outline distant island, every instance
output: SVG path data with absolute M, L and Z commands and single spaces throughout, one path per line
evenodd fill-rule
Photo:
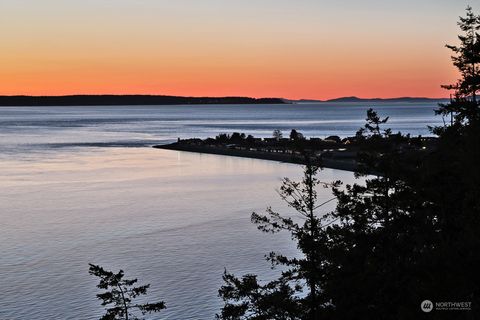
M 284 100 L 288 103 L 313 103 L 344 102 L 348 103 L 349 102 L 355 103 L 356 102 L 360 103 L 363 102 L 379 102 L 402 103 L 414 103 L 437 102 L 446 102 L 450 100 L 446 98 L 437 98 L 415 97 L 408 97 L 386 98 L 361 98 L 354 96 L 350 96 L 348 97 L 341 97 L 333 99 L 325 100 L 306 99 L 294 100 Z
M 370 98 L 366 99 L 355 97 L 344 97 L 327 100 L 310 100 L 306 99 L 294 100 L 279 98 L 261 98 L 239 97 L 190 97 L 159 95 L 76 95 L 54 96 L 35 96 L 18 95 L 14 96 L 0 96 L 0 106 L 87 106 L 142 105 L 188 105 L 211 104 L 281 104 L 342 102 L 347 103 L 395 102 L 408 103 L 435 102 L 448 101 L 448 99 L 437 99 L 417 97 L 406 97 L 382 99 L 383 98 Z
M 55 96 L 23 96 L 0 96 L 0 106 L 78 106 L 133 105 L 168 105 L 223 104 L 282 104 L 286 103 L 283 99 L 275 98 L 260 98 L 238 97 L 187 97 L 159 95 L 77 95 Z

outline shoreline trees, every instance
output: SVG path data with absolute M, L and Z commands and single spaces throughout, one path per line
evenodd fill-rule
M 471 311 L 444 312 L 433 310 L 436 319 L 472 319 L 480 314 L 480 190 L 480 105 L 477 99 L 480 83 L 480 19 L 469 6 L 465 17 L 461 17 L 459 25 L 464 34 L 460 36 L 460 46 L 446 46 L 454 51 L 453 63 L 459 69 L 461 77 L 456 84 L 444 88 L 454 90 L 451 102 L 440 106 L 438 113 L 452 118 L 450 124 L 431 130 L 438 135 L 438 148 L 423 154 L 404 152 L 405 141 L 416 143 L 410 138 L 381 128 L 389 119 L 380 119 L 373 110 L 368 110 L 366 127 L 358 132 L 357 138 L 363 142 L 358 160 L 362 165 L 356 175 L 365 179 L 364 183 L 342 186 L 338 181 L 330 185 L 337 203 L 335 210 L 322 216 L 310 216 L 312 188 L 316 185 L 316 170 L 307 165 L 302 183 L 284 180 L 280 195 L 296 212 L 306 213 L 303 225 L 289 218 L 282 217 L 269 209 L 266 216 L 252 214 L 252 221 L 264 232 L 289 231 L 303 258 L 293 259 L 272 253 L 267 258 L 275 265 L 282 265 L 285 269 L 277 280 L 266 283 L 259 283 L 254 275 L 247 275 L 240 279 L 228 273 L 224 275 L 225 284 L 218 292 L 226 303 L 218 319 L 415 319 L 424 315 L 420 307 L 422 300 L 471 302 Z

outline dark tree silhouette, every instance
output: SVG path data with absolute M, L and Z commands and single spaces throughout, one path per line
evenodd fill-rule
M 376 138 L 384 136 L 389 136 L 392 130 L 388 129 L 381 130 L 380 126 L 386 123 L 390 119 L 388 117 L 381 119 L 375 111 L 371 108 L 367 110 L 367 114 L 366 123 L 364 127 L 360 129 L 357 133 L 357 137 L 365 138 L 365 136 L 368 138 L 374 137 Z
M 117 273 L 105 270 L 101 267 L 97 265 L 89 264 L 89 274 L 93 275 L 101 279 L 97 287 L 106 291 L 97 295 L 98 299 L 102 301 L 102 306 L 107 306 L 105 315 L 100 320 L 141 320 L 135 315 L 134 310 L 138 311 L 143 315 L 158 312 L 166 308 L 164 301 L 153 303 L 138 304 L 133 301 L 138 297 L 147 294 L 147 291 L 150 286 L 149 284 L 136 287 L 137 279 L 129 280 L 123 278 L 125 273 L 121 270 Z
M 450 103 L 446 104 L 442 104 L 437 112 L 439 114 L 451 116 L 451 125 L 455 119 L 456 124 L 466 120 L 478 120 L 480 117 L 480 110 L 477 101 L 477 93 L 480 89 L 480 35 L 478 31 L 480 30 L 480 15 L 475 15 L 471 7 L 467 7 L 466 12 L 466 17 L 460 17 L 458 24 L 463 34 L 458 36 L 460 42 L 460 46 L 449 45 L 445 45 L 454 52 L 452 59 L 454 65 L 459 71 L 461 78 L 454 84 L 441 86 L 449 90 L 455 90 Z
M 326 231 L 332 244 L 326 255 L 326 280 L 321 291 L 334 307 L 331 317 L 337 319 L 381 318 L 388 319 L 418 318 L 422 316 L 419 306 L 422 300 L 443 301 L 467 301 L 472 303 L 472 310 L 464 312 L 436 312 L 434 318 L 439 319 L 472 319 L 479 315 L 480 261 L 477 254 L 480 250 L 480 147 L 480 136 L 479 105 L 476 99 L 478 88 L 478 59 L 480 52 L 478 33 L 472 30 L 478 30 L 479 17 L 474 15 L 471 8 L 467 8 L 467 17 L 460 20 L 460 27 L 468 35 L 459 37 L 463 45 L 454 50 L 459 55 L 453 61 L 460 71 L 461 78 L 456 85 L 446 87 L 455 91 L 450 104 L 440 106 L 439 113 L 453 116 L 451 125 L 436 129 L 439 136 L 435 148 L 421 152 L 407 152 L 411 144 L 422 143 L 422 139 L 411 139 L 381 128 L 386 119 L 380 119 L 373 110 L 368 110 L 367 125 L 358 134 L 363 142 L 359 154 L 360 170 L 357 174 L 366 178 L 365 184 L 356 184 L 342 188 L 333 188 L 338 200 L 337 209 L 331 215 L 339 221 Z M 378 174 L 367 177 L 365 168 Z
M 480 187 L 480 106 L 476 97 L 479 81 L 479 18 L 467 7 L 467 18 L 461 18 L 459 25 L 466 35 L 460 37 L 461 47 L 451 47 L 457 54 L 453 61 L 460 71 L 461 77 L 456 85 L 446 87 L 455 91 L 450 104 L 440 106 L 439 114 L 452 115 L 452 124 L 434 130 L 439 136 L 433 147 L 418 148 L 424 144 L 423 138 L 410 138 L 383 128 L 389 118 L 381 119 L 374 110 L 368 110 L 366 126 L 358 132 L 360 166 L 356 175 L 365 181 L 344 186 L 337 183 L 330 185 L 337 203 L 335 211 L 320 217 L 311 214 L 316 205 L 316 194 L 311 191 L 317 183 L 315 167 L 307 167 L 304 179 L 300 184 L 286 179 L 280 192 L 282 198 L 304 218 L 303 224 L 270 210 L 266 216 L 254 214 L 251 219 L 263 232 L 289 231 L 303 257 L 296 260 L 273 253 L 267 258 L 274 264 L 285 268 L 280 277 L 274 281 L 262 283 L 252 274 L 239 279 L 226 272 L 224 276 L 225 284 L 218 293 L 226 302 L 219 319 L 416 319 L 428 316 L 420 310 L 422 300 L 471 302 L 471 311 L 433 311 L 432 317 L 436 319 L 476 319 L 480 313 Z
M 230 137 L 230 142 L 233 143 L 240 143 L 244 141 L 245 139 L 246 138 L 244 133 L 233 132 L 231 136 Z
M 362 177 L 365 181 L 351 185 L 333 187 L 333 192 L 337 199 L 337 207 L 330 217 L 338 222 L 328 227 L 326 231 L 330 243 L 326 255 L 326 267 L 324 271 L 328 276 L 322 288 L 325 299 L 329 299 L 334 307 L 332 319 L 357 319 L 372 318 L 393 319 L 414 317 L 419 311 L 420 297 L 413 293 L 415 281 L 421 281 L 416 276 L 415 272 L 417 250 L 422 251 L 424 244 L 421 240 L 429 221 L 418 222 L 416 215 L 422 204 L 411 185 L 408 178 L 420 159 L 407 157 L 403 150 L 412 141 L 398 134 L 392 135 L 390 130 L 381 128 L 389 119 L 382 119 L 372 110 L 368 110 L 366 128 L 360 131 L 363 143 L 357 159 L 360 163 L 357 177 Z M 330 311 L 325 309 L 324 315 Z M 401 296 L 407 292 L 406 297 Z
M 295 141 L 301 140 L 305 139 L 302 133 L 298 132 L 296 129 L 292 129 L 290 133 L 290 140 Z
M 230 139 L 230 135 L 229 135 L 225 133 L 220 133 L 222 134 L 217 135 L 215 139 L 217 141 L 221 143 L 228 143 Z
M 283 138 L 283 134 L 281 130 L 277 129 L 275 129 L 272 134 L 273 138 L 276 138 L 274 139 L 279 140 Z
M 240 279 L 226 271 L 223 277 L 225 283 L 219 291 L 219 295 L 224 299 L 225 305 L 220 315 L 216 315 L 220 319 L 317 319 L 319 315 L 319 309 L 322 302 L 319 295 L 321 288 L 322 272 L 322 250 L 325 239 L 323 229 L 330 222 L 316 214 L 317 209 L 334 200 L 333 198 L 323 203 L 318 203 L 316 188 L 320 185 L 327 187 L 331 185 L 320 181 L 315 177 L 320 168 L 316 165 L 310 162 L 305 167 L 303 180 L 298 182 L 285 178 L 279 192 L 281 199 L 287 203 L 297 214 L 297 219 L 283 216 L 268 207 L 266 216 L 254 213 L 251 218 L 253 223 L 257 225 L 259 230 L 268 233 L 276 233 L 282 231 L 288 231 L 304 256 L 300 258 L 290 258 L 272 251 L 267 258 L 274 266 L 283 266 L 284 268 L 279 279 L 263 284 L 258 281 L 255 275 L 245 275 Z

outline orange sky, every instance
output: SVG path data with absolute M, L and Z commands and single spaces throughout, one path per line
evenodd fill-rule
M 220 96 L 235 95 L 261 97 L 310 98 L 324 99 L 342 96 L 379 97 L 414 96 L 445 97 L 449 94 L 439 86 L 454 81 L 457 75 L 449 60 L 450 52 L 444 47 L 444 43 L 456 43 L 458 15 L 462 15 L 467 2 L 455 2 L 425 0 L 420 4 L 409 0 L 401 4 L 390 1 L 367 0 L 359 4 L 353 0 L 345 1 L 341 5 L 329 4 L 325 1 L 299 0 L 295 2 L 283 0 L 204 1 L 180 0 L 176 3 L 164 0 L 86 0 L 76 3 L 58 0 L 4 0 L 0 6 L 0 37 L 2 41 L 0 52 L 0 94 L 62 95 L 67 94 L 158 94 L 204 96 Z

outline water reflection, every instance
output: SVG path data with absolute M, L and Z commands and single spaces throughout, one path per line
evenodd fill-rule
M 87 149 L 80 148 L 63 153 L 38 157 L 33 161 L 8 159 L 1 161 L 0 210 L 1 218 L 0 267 L 3 283 L 0 313 L 0 319 L 97 319 L 102 311 L 95 297 L 97 281 L 88 275 L 88 262 L 98 263 L 114 270 L 121 268 L 127 271 L 127 276 L 139 277 L 143 281 L 152 284 L 151 298 L 165 299 L 169 308 L 161 314 L 163 319 L 211 319 L 220 306 L 217 293 L 224 267 L 236 273 L 255 272 L 265 279 L 275 274 L 261 258 L 271 250 L 277 249 L 290 254 L 297 253 L 286 234 L 271 236 L 259 233 L 249 221 L 252 210 L 263 211 L 267 205 L 272 205 L 281 212 L 289 212 L 281 203 L 275 191 L 282 177 L 301 177 L 301 168 L 294 165 L 258 160 L 176 152 L 146 148 L 127 148 Z M 325 180 L 352 180 L 352 173 L 326 169 L 322 174 Z M 330 196 L 325 189 L 320 196 L 322 200 Z

